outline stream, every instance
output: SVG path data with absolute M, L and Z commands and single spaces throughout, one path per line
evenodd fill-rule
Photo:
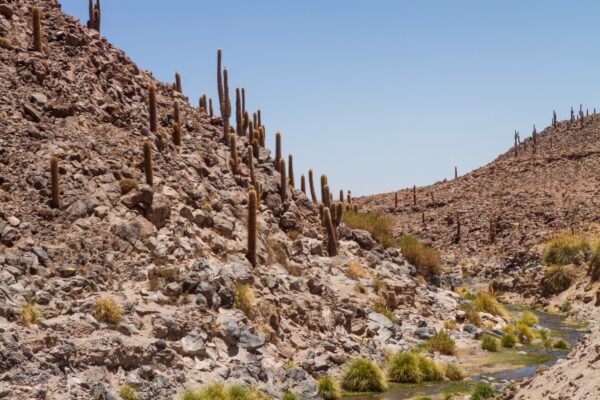
M 569 352 L 530 346 L 524 346 L 517 350 L 540 356 L 532 358 L 545 361 L 535 361 L 528 365 L 512 369 L 486 374 L 472 376 L 461 382 L 445 382 L 427 383 L 415 385 L 401 384 L 396 385 L 392 384 L 388 392 L 379 394 L 351 395 L 345 396 L 344 399 L 351 400 L 402 400 L 425 396 L 434 396 L 449 392 L 467 392 L 474 383 L 482 380 L 491 381 L 515 380 L 533 376 L 540 365 L 552 366 L 558 360 L 566 357 Z M 536 311 L 532 312 L 539 317 L 539 326 L 555 333 L 561 338 L 568 342 L 571 349 L 586 333 L 564 324 L 565 316 Z M 506 307 L 511 315 L 515 315 L 524 310 L 515 307 Z

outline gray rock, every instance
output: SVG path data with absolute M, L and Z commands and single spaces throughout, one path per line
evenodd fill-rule
M 371 234 L 364 230 L 356 229 L 352 231 L 352 239 L 358 243 L 360 247 L 367 250 L 371 250 L 375 245 L 376 243 L 371 236 Z
M 428 327 L 420 327 L 414 331 L 414 335 L 420 339 L 425 340 L 432 338 L 435 334 L 435 329 Z
M 240 345 L 250 350 L 257 350 L 265 345 L 266 338 L 265 334 L 261 332 L 257 335 L 252 334 L 248 329 L 242 331 L 239 340 Z

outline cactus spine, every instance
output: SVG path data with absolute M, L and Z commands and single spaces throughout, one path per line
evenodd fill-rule
M 301 176 L 301 190 L 306 196 L 306 186 L 305 177 L 303 173 Z
M 177 92 L 182 93 L 183 93 L 182 88 L 181 76 L 179 72 L 176 72 L 175 79 L 175 88 Z
M 158 124 L 157 113 L 156 87 L 154 84 L 149 87 L 149 107 L 150 129 L 151 132 L 156 133 Z
M 280 158 L 279 163 L 279 170 L 281 179 L 280 182 L 280 194 L 282 202 L 283 203 L 285 203 L 287 199 L 287 182 L 286 171 L 285 160 Z
M 53 156 L 50 158 L 51 182 L 51 206 L 54 208 L 60 208 L 60 196 L 59 173 L 59 162 L 57 156 Z
M 281 153 L 282 155 L 281 148 L 281 134 L 282 133 L 278 132 L 276 134 L 276 153 L 274 163 L 275 161 L 275 166 L 278 166 L 281 159 Z
M 323 224 L 327 232 L 327 243 L 328 253 L 330 257 L 337 256 L 337 245 L 335 229 L 332 221 L 331 214 L 329 208 L 325 207 L 323 209 Z
M 290 154 L 288 157 L 288 173 L 290 186 L 293 188 L 295 187 L 295 183 L 293 165 L 293 156 Z
M 229 137 L 230 157 L 230 161 L 229 159 L 231 169 L 234 174 L 237 174 L 239 171 L 239 159 L 237 151 L 237 147 L 236 136 L 235 134 L 230 134 Z
M 153 173 L 152 150 L 152 143 L 148 140 L 143 143 L 144 163 L 144 168 L 145 172 L 146 182 L 149 186 L 153 186 Z
M 311 197 L 312 201 L 316 203 L 317 202 L 317 198 L 314 184 L 313 173 L 312 169 L 309 169 L 308 174 L 309 184 L 311 195 Z
M 258 205 L 257 192 L 253 189 L 251 189 L 248 194 L 248 227 L 247 258 L 254 268 L 257 264 L 257 254 L 256 250 L 257 244 L 257 238 L 258 228 L 257 223 Z
M 33 42 L 35 51 L 43 53 L 42 34 L 42 30 L 41 23 L 42 13 L 39 7 L 32 7 L 33 25 Z

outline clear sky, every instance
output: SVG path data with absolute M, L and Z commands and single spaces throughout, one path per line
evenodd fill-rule
M 182 74 L 183 88 L 194 106 L 201 92 L 216 98 L 216 48 L 223 48 L 223 64 L 230 70 L 230 87 L 246 87 L 248 109 L 261 109 L 270 145 L 277 130 L 282 132 L 284 154 L 293 153 L 297 178 L 310 167 L 318 175 L 326 172 L 333 190 L 350 189 L 355 195 L 386 192 L 410 186 L 428 184 L 453 175 L 456 164 L 460 174 L 486 164 L 511 145 L 515 128 L 528 137 L 534 123 L 539 129 L 548 125 L 554 108 L 561 120 L 568 117 L 570 106 L 598 107 L 596 100 L 600 92 L 600 22 L 600 1 L 518 0 L 254 0 L 102 0 L 102 33 L 141 66 L 163 81 L 173 81 L 176 70 Z M 61 0 L 64 11 L 87 22 L 87 0 Z

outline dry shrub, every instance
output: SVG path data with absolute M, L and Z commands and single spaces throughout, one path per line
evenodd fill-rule
M 438 251 L 429 246 L 425 245 L 420 242 L 413 236 L 405 235 L 400 240 L 400 248 L 402 253 L 409 263 L 413 264 L 417 268 L 417 272 L 422 275 L 425 276 L 439 275 L 441 273 L 440 260 L 440 255 Z
M 347 276 L 352 279 L 354 280 L 358 280 L 367 276 L 367 272 L 365 270 L 358 262 L 354 261 L 350 261 L 347 268 Z
M 345 212 L 343 215 L 342 220 L 350 229 L 360 229 L 368 231 L 378 243 L 385 247 L 391 247 L 395 245 L 393 237 L 392 224 L 390 218 L 385 215 L 373 212 L 363 214 L 351 212 Z

